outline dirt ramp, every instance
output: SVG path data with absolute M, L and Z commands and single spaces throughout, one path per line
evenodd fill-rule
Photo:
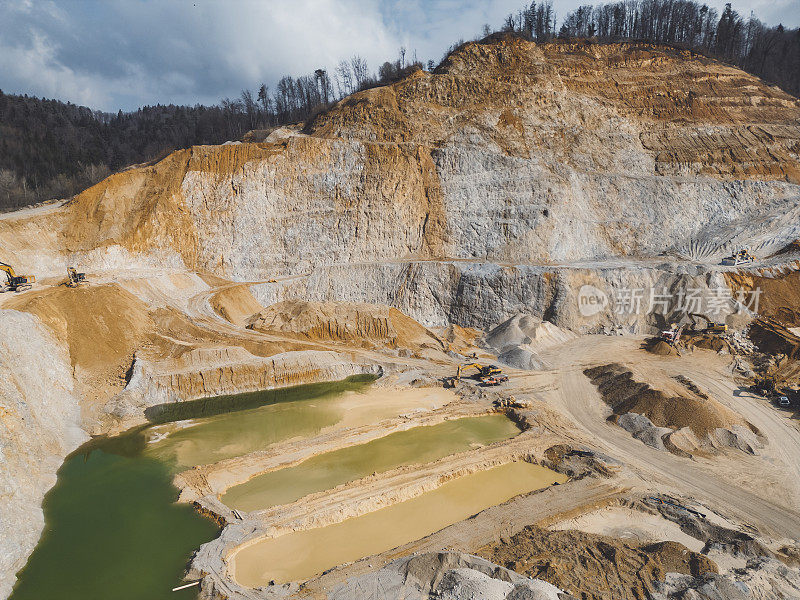
M 69 350 L 71 364 L 76 370 L 79 380 L 92 388 L 92 395 L 102 396 L 103 390 L 109 391 L 113 388 L 122 389 L 125 383 L 125 375 L 133 360 L 133 353 L 139 348 L 153 341 L 155 326 L 147 305 L 130 293 L 115 284 L 73 289 L 65 287 L 55 287 L 17 297 L 7 303 L 5 307 L 34 314 L 53 331 L 58 339 L 65 342 Z
M 263 310 L 263 306 L 257 301 L 250 291 L 249 287 L 245 285 L 234 285 L 222 290 L 210 298 L 210 304 L 213 310 L 224 319 L 237 326 L 245 326 L 250 318 L 258 312 Z
M 293 300 L 273 304 L 250 318 L 247 328 L 263 332 L 277 332 L 296 335 L 311 340 L 340 342 L 371 347 L 409 348 L 417 350 L 422 348 L 443 349 L 442 342 L 437 336 L 410 317 L 389 306 L 359 303 L 316 302 Z
M 681 378 L 677 381 L 685 388 L 685 394 L 677 395 L 656 389 L 646 383 L 635 380 L 631 370 L 617 362 L 588 369 L 583 372 L 598 388 L 603 400 L 614 410 L 610 420 L 622 427 L 644 443 L 658 449 L 667 449 L 679 455 L 707 452 L 722 447 L 732 447 L 753 453 L 760 444 L 751 425 L 738 415 Z

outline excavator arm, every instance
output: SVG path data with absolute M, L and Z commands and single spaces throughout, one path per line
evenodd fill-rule
M 32 284 L 35 280 L 35 276 L 19 276 L 10 265 L 0 262 L 0 271 L 5 272 L 7 279 L 6 287 L 1 289 L 0 291 L 20 291 L 31 288 Z
M 698 313 L 689 313 L 688 315 L 692 322 L 692 331 L 705 331 L 709 333 L 722 333 L 727 331 L 727 326 L 724 322 L 720 323 L 716 322 L 707 315 Z M 706 325 L 704 330 L 698 330 L 698 318 L 704 320 Z
M 5 272 L 9 281 L 13 278 L 17 277 L 14 270 L 10 265 L 0 262 L 0 270 Z

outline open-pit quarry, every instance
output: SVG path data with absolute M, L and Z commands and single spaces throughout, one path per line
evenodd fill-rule
M 123 170 L 71 199 L 0 216 L 0 258 L 37 278 L 31 290 L 0 294 L 0 600 L 198 598 L 219 600 L 436 598 L 443 599 L 780 599 L 800 597 L 800 336 L 800 101 L 731 66 L 685 51 L 642 44 L 534 43 L 510 38 L 460 46 L 436 69 L 351 95 L 305 124 L 248 134 L 249 141 L 182 149 L 157 162 Z M 723 259 L 746 246 L 756 258 L 750 263 L 723 266 Z M 87 274 L 77 288 L 65 285 L 69 265 Z

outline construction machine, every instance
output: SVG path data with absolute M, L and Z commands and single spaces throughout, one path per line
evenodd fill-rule
M 500 384 L 509 381 L 507 376 L 498 375 L 500 376 L 495 376 L 481 377 L 480 380 L 481 385 L 486 386 L 499 386 Z
M 0 292 L 12 291 L 19 292 L 28 289 L 30 289 L 35 281 L 35 277 L 31 275 L 17 275 L 13 268 L 10 265 L 0 262 L 0 271 L 5 272 L 7 279 L 6 285 L 0 288 Z
M 752 392 L 765 397 L 768 397 L 776 393 L 777 383 L 775 376 L 763 376 L 756 380 L 754 384 L 750 388 Z
M 677 327 L 674 323 L 669 330 L 665 330 L 661 332 L 660 338 L 664 341 L 673 346 L 676 346 L 680 340 L 684 328 L 683 326 Z
M 688 316 L 692 320 L 691 331 L 695 332 L 716 333 L 720 334 L 727 332 L 728 327 L 726 323 L 722 322 L 716 322 L 704 314 L 696 313 L 689 313 Z M 698 329 L 698 319 L 704 320 L 707 326 L 703 329 Z
M 488 377 L 498 375 L 503 372 L 500 368 L 494 365 L 482 365 L 478 363 L 471 363 L 466 365 L 459 365 L 457 369 L 457 373 L 456 377 L 460 379 L 461 373 L 473 368 L 477 370 L 474 376 L 475 378 Z
M 744 264 L 750 264 L 754 262 L 755 256 L 750 252 L 749 248 L 745 247 L 740 249 L 732 254 L 731 256 L 727 257 L 722 260 L 722 265 L 732 266 L 736 266 Z
M 73 288 L 77 287 L 82 283 L 86 283 L 86 278 L 85 273 L 78 272 L 74 267 L 67 267 L 67 275 L 68 277 L 67 286 Z
M 446 387 L 454 387 L 460 380 L 463 372 L 472 368 L 476 369 L 476 371 L 473 375 L 473 377 L 479 380 L 499 375 L 502 371 L 500 368 L 494 365 L 482 365 L 478 363 L 472 363 L 465 365 L 458 365 L 456 375 L 445 380 Z

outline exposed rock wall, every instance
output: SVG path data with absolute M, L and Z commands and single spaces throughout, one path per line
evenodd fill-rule
M 15 573 L 24 566 L 28 556 L 36 544 L 44 525 L 41 503 L 46 492 L 56 483 L 56 472 L 65 456 L 89 437 L 80 427 L 81 417 L 77 398 L 73 391 L 72 370 L 67 350 L 34 315 L 10 310 L 0 310 L 0 430 L 0 496 L 2 503 L 0 514 L 0 600 L 8 596 L 15 580 Z
M 127 257 L 147 255 L 241 280 L 261 280 L 281 274 L 313 273 L 306 285 L 285 286 L 276 299 L 352 300 L 390 304 L 427 324 L 488 325 L 522 312 L 570 321 L 571 314 L 561 314 L 570 268 L 602 269 L 598 258 L 656 256 L 665 252 L 716 264 L 728 247 L 754 238 L 773 246 L 798 237 L 800 141 L 800 101 L 739 70 L 690 53 L 640 44 L 535 43 L 506 39 L 492 44 L 469 43 L 452 54 L 435 73 L 417 72 L 394 84 L 353 94 L 305 126 L 304 133 L 289 130 L 260 142 L 181 150 L 157 164 L 117 174 L 81 194 L 48 221 L 47 237 L 53 253 L 69 252 L 102 266 Z M 0 221 L 0 250 L 42 262 L 24 249 L 28 233 L 43 227 L 31 220 L 12 226 Z M 410 259 L 455 261 L 407 264 Z M 608 264 L 617 271 L 628 264 Z
M 195 349 L 178 358 L 153 361 L 137 357 L 129 384 L 106 408 L 112 414 L 130 424 L 142 421 L 145 408 L 160 404 L 313 383 L 338 380 L 354 375 L 379 373 L 380 367 L 375 363 L 350 361 L 347 357 L 328 351 L 291 351 L 264 358 L 254 356 L 241 347 L 226 347 L 215 349 Z

